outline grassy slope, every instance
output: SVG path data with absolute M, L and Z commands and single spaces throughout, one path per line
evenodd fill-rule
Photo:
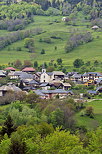
M 61 21 L 61 17 L 46 17 L 36 16 L 35 18 L 35 22 L 26 27 L 26 29 L 34 28 L 38 28 L 38 27 L 43 29 L 43 31 L 47 31 L 46 32 L 37 36 L 34 36 L 35 43 L 36 53 L 31 54 L 26 51 L 28 50 L 24 48 L 24 40 L 16 42 L 9 46 L 10 50 L 9 52 L 7 47 L 1 51 L 0 52 L 0 63 L 2 64 L 6 64 L 9 62 L 11 62 L 17 59 L 23 60 L 28 59 L 32 61 L 33 61 L 37 60 L 40 64 L 44 62 L 44 61 L 48 62 L 52 59 L 56 60 L 58 58 L 62 58 L 63 60 L 64 65 L 69 66 L 71 66 L 73 62 L 76 58 L 81 58 L 85 61 L 90 60 L 94 60 L 96 59 L 101 61 L 102 59 L 102 46 L 101 48 L 102 40 L 102 33 L 93 32 L 94 37 L 96 38 L 97 34 L 98 35 L 101 37 L 99 39 L 94 39 L 94 41 L 90 43 L 83 45 L 75 49 L 73 52 L 66 54 L 64 50 L 65 45 L 69 36 L 71 32 L 75 30 L 78 31 L 83 31 L 87 30 L 88 31 L 92 31 L 85 26 L 86 25 L 90 23 L 84 23 L 83 25 L 78 21 L 77 20 L 78 25 L 82 25 L 80 26 L 70 26 L 64 25 L 66 24 L 62 22 L 58 23 L 54 22 L 56 18 L 59 21 Z M 58 36 L 62 38 L 62 40 L 58 39 L 52 39 L 52 43 L 50 44 L 48 44 L 43 42 L 39 42 L 40 37 L 41 38 L 50 37 L 53 35 L 54 35 Z M 16 51 L 16 47 L 18 46 L 22 47 L 22 50 L 24 51 Z M 41 50 L 41 49 L 45 49 L 46 54 L 42 55 L 40 54 Z M 0 35 L 6 34 L 8 32 L 4 31 L 0 31 Z M 57 50 L 55 52 L 54 47 L 57 46 Z M 54 23 L 50 25 L 49 23 Z
M 97 127 L 98 126 L 102 126 L 102 101 L 95 101 L 85 104 L 88 106 L 92 106 L 94 110 L 94 119 L 90 118 L 86 116 L 82 116 L 84 117 L 80 116 L 81 112 L 85 111 L 84 110 L 76 114 L 76 116 L 77 124 L 81 126 L 84 125 L 82 126 L 86 126 L 86 128 L 91 129 L 93 129 Z

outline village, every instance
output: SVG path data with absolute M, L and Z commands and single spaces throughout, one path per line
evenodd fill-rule
M 22 91 L 26 93 L 27 94 L 31 91 L 38 95 L 40 99 L 48 99 L 57 98 L 61 99 L 65 98 L 69 96 L 71 97 L 83 99 L 84 94 L 82 91 L 80 94 L 76 95 L 74 92 L 73 84 L 78 86 L 82 85 L 82 86 L 86 87 L 88 97 L 94 96 L 98 95 L 102 93 L 102 74 L 97 72 L 89 72 L 82 74 L 77 73 L 79 72 L 69 72 L 66 74 L 60 71 L 46 72 L 46 70 L 43 65 L 42 67 L 42 72 L 36 72 L 36 70 L 32 67 L 27 67 L 23 69 L 20 71 L 16 71 L 16 69 L 12 67 L 8 67 L 3 70 L 0 70 L 0 79 L 6 78 L 7 77 L 9 78 L 9 82 L 6 84 L 4 84 L 0 85 L 0 97 L 4 96 L 10 91 L 16 92 L 20 92 Z M 92 88 L 88 88 L 88 87 L 92 87 Z M 93 88 L 94 86 L 94 89 L 91 89 Z M 76 90 L 77 92 L 77 87 Z

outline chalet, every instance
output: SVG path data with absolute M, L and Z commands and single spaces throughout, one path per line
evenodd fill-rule
M 34 73 L 36 70 L 32 67 L 27 67 L 23 69 L 22 72 L 30 73 Z
M 83 83 L 88 82 L 86 81 L 93 80 L 94 82 L 98 82 L 96 81 L 100 78 L 102 78 L 102 74 L 95 72 L 87 72 L 89 73 L 85 73 L 82 75 L 82 79 Z

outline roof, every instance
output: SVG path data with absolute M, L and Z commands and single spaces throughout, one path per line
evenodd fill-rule
M 22 72 L 34 72 L 36 70 L 32 67 L 27 67 L 23 69 Z
M 81 78 L 82 75 L 80 74 L 75 74 L 71 77 L 76 78 Z
M 16 69 L 12 67 L 8 67 L 3 70 L 10 70 L 15 71 Z
M 87 72 L 89 73 L 85 73 L 81 76 L 88 76 L 89 74 L 98 76 L 102 76 L 102 74 L 97 72 Z
M 98 83 L 102 82 L 102 78 L 100 78 L 97 80 L 97 84 Z
M 96 91 L 98 91 L 102 89 L 102 86 L 100 86 L 96 88 Z
M 41 90 L 37 90 L 34 92 L 38 95 L 42 96 L 46 96 L 46 94 L 42 93 Z
M 49 86 L 49 85 L 50 84 L 45 82 L 41 84 L 40 87 L 44 87 Z
M 33 75 L 31 74 L 25 73 L 27 72 L 22 72 L 20 76 L 19 76 L 21 80 L 24 79 L 33 79 Z
M 6 86 L 8 85 L 2 85 L 4 86 L 0 87 L 0 91 L 14 91 L 17 92 L 22 90 L 18 87 L 14 85 L 10 85 Z
M 62 82 L 63 86 L 67 87 L 71 87 L 72 86 L 68 83 L 63 83 Z
M 97 94 L 97 91 L 91 90 L 89 90 L 88 93 L 91 94 Z
M 68 94 L 69 93 L 73 94 L 74 93 L 70 90 L 66 91 L 62 89 L 56 89 L 54 90 L 37 90 L 34 92 L 38 95 L 42 95 L 45 94 L 43 95 L 48 94 Z
M 51 72 L 45 72 L 50 76 L 52 76 L 54 74 Z
M 96 25 L 95 25 L 91 28 L 93 29 L 97 29 L 100 28 Z
M 64 75 L 62 76 L 66 75 L 62 72 L 60 71 L 53 71 L 53 74 L 56 75 Z
M 36 82 L 38 81 L 33 80 L 29 81 L 29 84 L 37 84 L 38 85 L 40 83 Z

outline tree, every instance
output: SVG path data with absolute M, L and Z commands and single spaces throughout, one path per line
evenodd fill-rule
M 39 96 L 34 93 L 31 93 L 27 95 L 26 98 L 26 102 L 30 104 L 38 103 L 37 102 Z
M 84 149 L 82 143 L 81 143 L 79 138 L 76 136 L 72 134 L 70 134 L 69 130 L 68 132 L 64 131 L 61 131 L 57 129 L 58 130 L 54 131 L 54 133 L 49 135 L 45 137 L 41 143 L 41 153 L 55 153 L 53 154 L 57 153 L 55 154 L 61 153 L 65 154 L 66 153 L 73 154 L 78 152 L 80 154 L 84 153 L 83 154 L 90 152 L 88 150 Z
M 38 66 L 38 62 L 36 60 L 34 63 L 34 67 L 37 68 Z
M 57 64 L 60 65 L 62 64 L 62 59 L 60 58 L 57 59 Z
M 18 59 L 14 62 L 14 66 L 17 68 L 21 68 L 22 64 L 22 62 Z
M 86 108 L 86 115 L 92 118 L 93 118 L 94 113 L 93 112 L 93 108 L 94 107 L 90 106 Z
M 41 54 L 45 54 L 45 50 L 43 48 L 41 51 Z
M 25 141 L 22 140 L 19 134 L 15 133 L 14 133 L 11 138 L 11 143 L 10 148 L 8 154 L 25 154 L 26 150 L 26 145 Z
M 73 63 L 73 64 L 75 68 L 80 68 L 83 64 L 84 66 L 84 63 L 82 59 L 76 59 Z
M 9 138 L 12 133 L 13 132 L 17 129 L 15 128 L 12 120 L 10 115 L 8 115 L 8 116 L 5 122 L 4 121 L 4 126 L 3 126 L 1 131 L 0 134 L 3 135 L 4 135 L 6 132 Z
M 58 108 L 50 114 L 50 121 L 53 125 L 55 127 L 59 126 L 63 126 L 64 119 L 64 115 L 63 111 L 60 110 L 60 108 Z
M 34 39 L 32 38 L 26 38 L 25 41 L 24 46 L 27 48 L 34 47 Z
M 29 60 L 25 60 L 23 66 L 24 67 L 31 67 L 32 65 L 32 64 Z
M 50 72 L 54 71 L 54 67 L 53 66 L 49 66 L 47 69 L 48 72 Z
M 99 63 L 96 59 L 94 62 L 94 66 L 98 66 L 99 64 Z

